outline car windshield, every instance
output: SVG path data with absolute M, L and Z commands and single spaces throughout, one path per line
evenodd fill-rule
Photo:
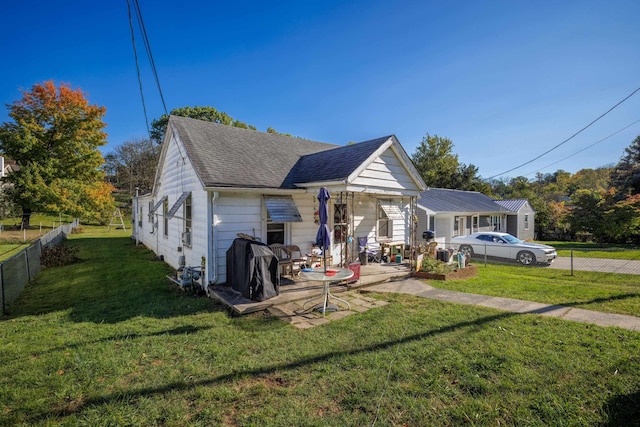
M 518 244 L 523 242 L 519 239 L 511 235 L 507 234 L 508 235 L 503 235 L 502 238 L 508 242 L 510 244 Z

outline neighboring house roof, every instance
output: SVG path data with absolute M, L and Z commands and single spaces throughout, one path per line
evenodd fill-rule
M 511 212 L 517 212 L 528 203 L 528 199 L 507 199 L 505 200 L 495 200 L 495 204 L 496 203 Z
M 168 132 L 174 127 L 187 151 L 188 156 L 193 164 L 205 187 L 247 187 L 280 188 L 291 170 L 302 156 L 336 148 L 335 145 L 255 131 L 177 116 L 170 116 Z
M 493 199 L 479 192 L 434 188 L 430 188 L 420 194 L 418 201 L 418 205 L 426 209 L 436 213 L 442 213 L 449 212 L 454 213 L 505 212 L 508 210 L 495 203 Z

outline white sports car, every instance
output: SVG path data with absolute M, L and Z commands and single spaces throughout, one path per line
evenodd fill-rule
M 537 263 L 550 263 L 558 256 L 555 248 L 547 245 L 523 241 L 507 233 L 495 232 L 480 232 L 462 236 L 452 237 L 451 244 L 458 246 L 459 251 L 474 256 L 488 256 L 515 260 L 523 265 L 533 265 Z

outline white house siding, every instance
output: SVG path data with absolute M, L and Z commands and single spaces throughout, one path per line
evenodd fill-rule
M 411 178 L 393 150 L 389 149 L 374 161 L 353 180 L 352 185 L 357 186 L 362 186 L 375 192 L 378 188 L 382 194 L 397 194 L 401 191 L 409 190 L 418 192 L 419 190 L 412 178 Z
M 142 226 L 138 231 L 138 239 L 157 254 L 163 256 L 166 263 L 174 268 L 180 268 L 181 257 L 184 257 L 185 265 L 200 265 L 203 257 L 207 258 L 207 251 L 208 221 L 200 221 L 208 215 L 208 196 L 194 170 L 189 159 L 185 157 L 185 151 L 183 147 L 179 147 L 175 139 L 171 137 L 164 149 L 162 167 L 159 174 L 156 178 L 155 194 L 139 197 L 139 206 L 143 209 Z M 154 212 L 154 223 L 158 223 L 156 228 L 148 219 L 150 201 L 154 206 L 162 197 L 167 196 L 169 209 L 173 206 L 183 192 L 191 192 L 192 202 L 192 225 L 191 246 L 183 245 L 184 219 L 184 203 L 177 211 L 174 217 L 168 220 L 168 229 L 166 237 L 164 231 L 164 214 L 162 205 Z

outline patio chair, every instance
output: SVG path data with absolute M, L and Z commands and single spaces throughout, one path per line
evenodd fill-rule
M 292 263 L 292 272 L 296 272 L 298 275 L 303 267 L 304 268 L 307 263 L 307 257 L 303 255 L 301 249 L 296 245 L 286 245 L 286 249 L 290 255 Z
M 293 260 L 291 255 L 284 244 L 275 243 L 275 244 L 268 245 L 270 249 L 278 259 L 278 264 L 281 269 L 281 275 L 286 275 L 288 270 L 292 278 L 293 276 Z
M 367 253 L 367 262 L 374 262 L 381 263 L 381 253 L 380 246 L 376 243 L 370 245 L 366 236 L 364 237 L 358 237 L 358 241 L 360 253 Z

